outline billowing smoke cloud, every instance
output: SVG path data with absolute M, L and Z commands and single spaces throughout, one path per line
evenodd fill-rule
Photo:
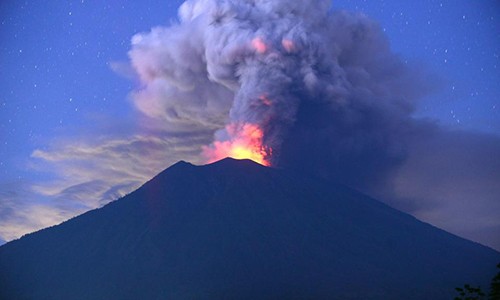
M 130 54 L 132 63 L 146 87 L 135 95 L 137 107 L 150 116 L 164 118 L 167 124 L 185 125 L 189 127 L 200 126 L 217 130 L 216 140 L 230 141 L 236 137 L 232 132 L 240 132 L 249 125 L 255 126 L 264 133 L 263 145 L 254 145 L 258 148 L 265 147 L 266 160 L 275 158 L 270 156 L 271 149 L 278 156 L 282 140 L 296 120 L 302 101 L 328 101 L 331 107 L 339 107 L 346 103 L 349 83 L 338 61 L 342 46 L 333 32 L 344 29 L 338 27 L 339 18 L 356 18 L 350 15 L 332 18 L 328 12 L 330 1 L 315 1 L 313 5 L 308 1 L 186 1 L 179 10 L 180 24 L 165 28 L 157 28 L 148 34 L 136 35 L 133 39 L 133 48 Z M 363 24 L 361 30 L 368 30 L 372 24 Z M 231 127 L 224 129 L 224 124 Z
M 140 77 L 144 87 L 133 95 L 137 108 L 149 116 L 163 119 L 167 127 L 177 129 L 205 128 L 215 133 L 215 142 L 202 151 L 211 160 L 245 150 L 246 156 L 281 166 L 303 168 L 309 165 L 316 172 L 327 173 L 352 185 L 365 186 L 375 174 L 379 177 L 406 158 L 406 137 L 426 125 L 417 124 L 411 118 L 415 101 L 434 87 L 416 70 L 410 68 L 391 52 L 387 39 L 377 24 L 363 15 L 329 11 L 331 1 L 243 1 L 187 0 L 179 10 L 180 23 L 167 27 L 154 28 L 151 33 L 135 35 L 130 55 L 132 63 Z
M 328 0 L 264 1 L 258 0 L 188 0 L 179 8 L 179 22 L 167 27 L 158 27 L 149 32 L 134 36 L 130 53 L 131 63 L 140 78 L 141 86 L 132 97 L 137 108 L 147 116 L 162 123 L 167 132 L 199 132 L 214 140 L 200 149 L 207 162 L 227 155 L 250 157 L 262 163 L 299 170 L 339 181 L 385 200 L 391 204 L 447 229 L 471 238 L 477 237 L 462 228 L 439 221 L 455 219 L 454 210 L 432 210 L 437 207 L 453 207 L 454 195 L 446 192 L 462 182 L 471 182 L 466 194 L 484 198 L 481 207 L 489 207 L 487 227 L 496 229 L 500 227 L 498 204 L 498 191 L 493 188 L 494 182 L 500 182 L 499 168 L 484 168 L 492 161 L 483 157 L 500 157 L 499 138 L 483 135 L 481 140 L 488 150 L 474 147 L 474 153 L 468 152 L 477 140 L 474 134 L 454 134 L 427 120 L 417 120 L 412 116 L 419 99 L 438 88 L 439 81 L 425 70 L 404 62 L 391 51 L 389 42 L 378 24 L 362 14 L 332 11 Z M 426 174 L 434 173 L 433 164 L 440 157 L 447 157 L 439 167 L 442 176 L 458 171 L 462 176 L 426 182 Z M 483 217 L 486 209 L 475 215 L 479 218 Z M 488 240 L 500 248 L 500 241 Z M 468 225 L 475 226 L 473 221 L 462 220 Z M 478 176 L 478 170 L 491 170 Z M 456 135 L 464 137 L 457 143 Z M 448 156 L 447 151 L 458 146 Z

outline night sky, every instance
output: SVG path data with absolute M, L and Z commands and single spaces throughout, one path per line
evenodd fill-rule
M 130 93 L 138 84 L 128 64 L 132 36 L 160 25 L 166 26 L 175 21 L 178 8 L 182 1 L 82 1 L 1 1 L 0 6 L 0 68 L 1 72 L 0 89 L 0 239 L 10 240 L 37 229 L 58 223 L 81 212 L 98 207 L 130 191 L 179 159 L 202 162 L 191 149 L 170 151 L 172 146 L 164 140 L 156 125 L 139 113 L 132 103 Z M 436 77 L 436 89 L 419 103 L 414 118 L 427 118 L 450 130 L 462 130 L 490 136 L 500 137 L 500 69 L 500 6 L 496 0 L 474 1 L 371 1 L 342 0 L 333 2 L 333 8 L 362 12 L 378 22 L 388 37 L 392 49 L 404 62 L 420 65 Z M 444 229 L 499 249 L 498 232 L 500 224 L 493 222 L 493 226 L 472 230 L 451 225 Z M 416 216 L 440 227 L 446 227 L 447 222 L 439 222 L 429 214 L 424 217 Z M 460 210 L 454 217 L 468 213 Z M 497 213 L 498 204 L 490 208 Z

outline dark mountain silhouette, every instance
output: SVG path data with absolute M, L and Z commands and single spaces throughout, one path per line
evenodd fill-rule
M 343 186 L 278 169 L 267 168 L 247 160 L 226 159 L 210 165 L 198 166 L 180 162 L 166 170 L 134 192 L 100 209 L 91 211 L 61 224 L 8 243 L 0 247 L 0 299 L 352 299 L 452 299 L 455 294 L 454 288 L 467 283 L 487 288 L 500 258 L 496 251 L 445 232 Z

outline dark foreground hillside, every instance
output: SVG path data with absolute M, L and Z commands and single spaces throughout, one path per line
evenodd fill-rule
M 164 171 L 135 192 L 100 209 L 91 211 L 62 224 L 24 237 L 0 247 L 0 299 L 290 299 L 453 299 L 455 287 L 468 283 L 486 288 L 500 259 L 498 252 L 447 233 L 363 195 L 344 187 L 280 170 L 263 167 L 247 160 L 226 159 L 215 164 L 199 167 L 181 162 Z

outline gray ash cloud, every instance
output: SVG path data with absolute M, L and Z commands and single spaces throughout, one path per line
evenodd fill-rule
M 232 139 L 227 124 L 254 124 L 263 130 L 265 146 L 273 148 L 272 162 L 275 166 L 299 170 L 339 181 L 385 200 L 392 205 L 447 229 L 470 238 L 480 237 L 463 228 L 470 226 L 488 231 L 499 226 L 500 205 L 495 182 L 500 182 L 500 169 L 494 159 L 500 156 L 500 139 L 496 136 L 467 132 L 453 132 L 430 120 L 415 119 L 414 114 L 419 100 L 439 88 L 441 80 L 424 68 L 407 63 L 391 50 L 389 40 L 377 22 L 362 14 L 331 10 L 330 1 L 187 0 L 179 9 L 179 21 L 165 27 L 156 27 L 150 32 L 134 36 L 130 54 L 131 64 L 140 78 L 141 86 L 132 95 L 135 106 L 145 115 L 159 122 L 166 131 L 197 133 L 217 141 Z M 446 180 L 425 181 L 434 174 L 441 174 Z M 473 219 L 490 220 L 477 223 L 464 215 L 473 211 Z M 457 225 L 456 218 L 461 218 L 465 223 Z M 489 242 L 500 247 L 500 240 Z M 468 181 L 466 191 L 460 188 Z M 479 197 L 482 209 L 476 206 Z M 462 190 L 457 201 L 457 190 Z M 459 212 L 452 208 L 461 207 Z

